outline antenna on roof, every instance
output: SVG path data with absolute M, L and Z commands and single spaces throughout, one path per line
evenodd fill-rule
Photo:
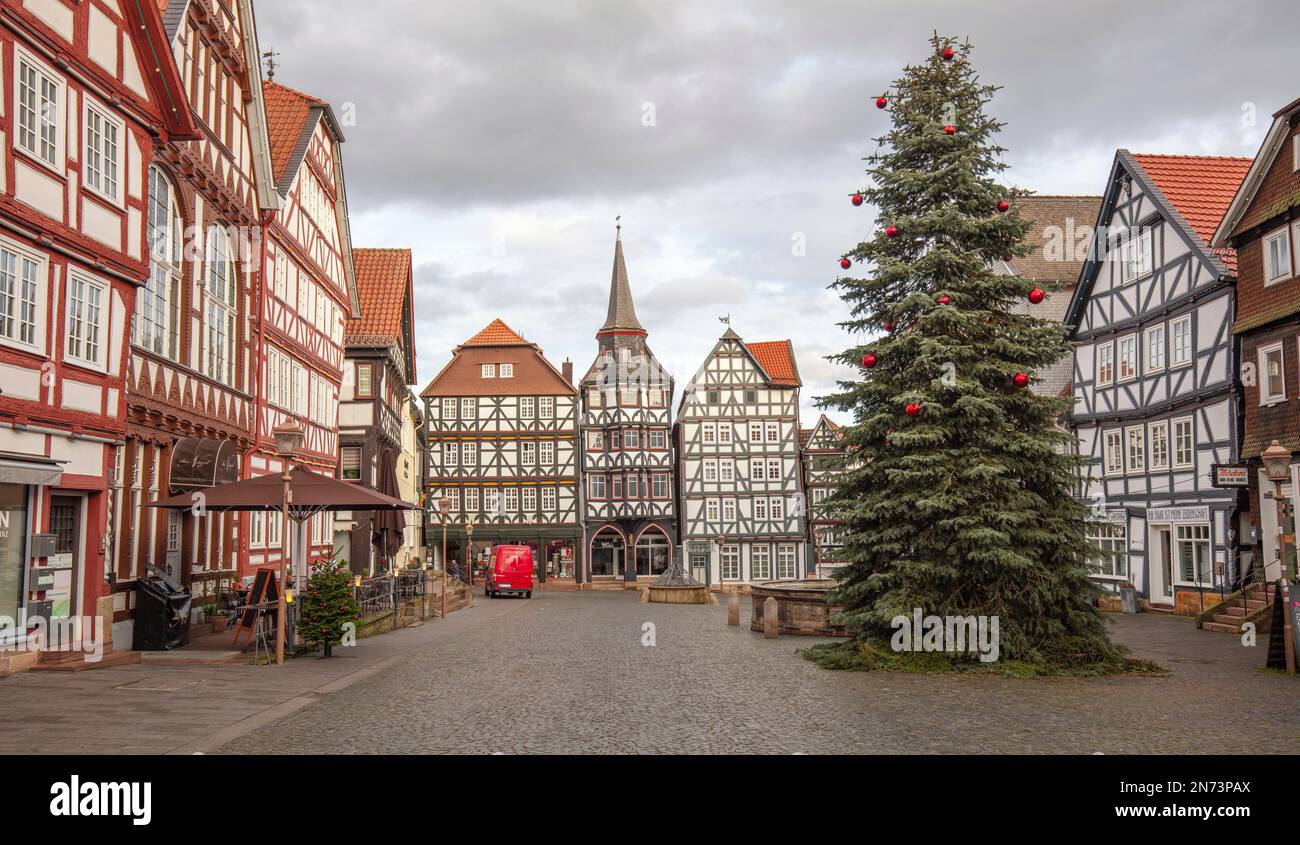
M 275 73 L 278 67 L 276 60 L 280 53 L 273 50 L 268 50 L 262 53 L 262 57 L 264 61 L 268 80 L 274 80 Z

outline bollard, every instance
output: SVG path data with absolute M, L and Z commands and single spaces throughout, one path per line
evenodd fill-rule
M 739 625 L 740 617 L 740 598 L 738 593 L 733 593 L 728 597 L 727 608 L 727 625 L 732 626 Z
M 776 599 L 770 596 L 764 600 L 763 607 L 763 634 L 765 638 L 778 638 L 778 609 Z

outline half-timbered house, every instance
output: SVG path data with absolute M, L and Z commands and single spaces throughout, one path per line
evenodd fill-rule
M 805 577 L 808 571 L 806 512 L 799 442 L 799 375 L 789 340 L 746 343 L 728 327 L 684 391 L 674 427 L 678 466 L 678 508 L 680 537 L 693 575 L 719 589 L 740 589 L 752 582 Z
M 1243 176 L 1249 159 L 1134 154 L 1122 149 L 1115 156 L 1090 250 L 1065 321 L 1074 328 L 1073 405 L 1069 418 L 1081 453 L 1088 461 L 1080 495 L 1093 507 L 1092 541 L 1106 552 L 1099 557 L 1097 580 L 1112 587 L 1130 581 L 1150 604 L 1193 613 L 1206 601 L 1202 593 L 1221 590 L 1232 571 L 1239 515 L 1247 506 L 1237 490 L 1215 487 L 1213 468 L 1237 461 L 1240 434 L 1237 353 L 1232 335 L 1236 258 L 1230 250 L 1212 249 L 1208 242 Z
M 504 543 L 527 545 L 533 549 L 539 580 L 574 580 L 581 566 L 582 540 L 579 505 L 577 429 L 578 398 L 571 373 L 554 368 L 539 348 L 498 319 L 452 351 L 452 358 L 421 393 L 425 403 L 426 435 L 429 458 L 428 498 L 449 500 L 448 559 L 464 567 L 467 558 L 484 561 L 492 545 Z M 466 524 L 474 525 L 468 547 Z
M 1300 103 L 1299 99 L 1279 111 L 1212 241 L 1214 248 L 1235 251 L 1239 268 L 1233 331 L 1239 341 L 1244 404 L 1244 435 L 1239 458 L 1246 463 L 1252 521 L 1242 534 L 1253 539 L 1264 576 L 1272 582 L 1284 573 L 1278 545 L 1278 503 L 1275 484 L 1265 474 L 1259 455 L 1275 440 L 1292 453 L 1291 479 L 1281 487 L 1287 571 L 1294 572 L 1296 476 L 1300 463 Z
M 274 428 L 290 420 L 303 430 L 302 446 L 295 462 L 319 473 L 335 476 L 339 457 L 338 410 L 344 363 L 344 321 L 358 314 L 341 154 L 342 132 L 330 104 L 271 80 L 262 83 L 274 180 L 280 206 L 265 228 L 256 338 L 257 349 L 255 443 L 243 469 L 244 478 L 282 472 L 282 461 L 275 451 Z M 250 515 L 245 568 L 278 563 L 283 545 L 280 513 Z M 320 514 L 296 526 L 300 534 L 290 542 L 306 545 L 307 554 L 296 559 L 306 561 L 331 551 L 333 544 L 331 515 Z
M 179 71 L 185 105 L 199 131 L 197 140 L 158 143 L 148 175 L 148 211 L 144 222 L 151 244 L 149 276 L 136 301 L 129 360 L 127 439 L 117 455 L 114 587 L 118 620 L 130 618 L 135 579 L 152 563 L 188 584 L 196 573 L 238 570 L 248 516 L 161 511 L 144 507 L 151 500 L 240 478 L 253 445 L 256 383 L 254 319 L 261 280 L 259 262 L 263 215 L 279 205 L 271 176 L 262 97 L 260 58 L 250 0 L 213 3 L 190 0 L 160 0 L 168 48 L 149 61 L 173 60 Z
M 416 377 L 413 305 L 413 270 L 411 249 L 354 248 L 353 254 L 359 317 L 349 318 L 344 329 L 345 361 L 339 401 L 339 478 L 382 490 L 397 492 L 397 462 L 402 448 L 401 415 Z M 374 546 L 374 512 L 337 512 L 333 532 L 335 551 L 348 561 L 355 574 L 373 574 L 384 555 Z
M 584 540 L 590 565 L 578 575 L 580 581 L 634 584 L 638 578 L 656 577 L 669 569 L 675 554 L 674 468 L 670 424 L 674 384 L 646 343 L 647 332 L 636 316 L 619 232 L 617 236 L 606 321 L 597 333 L 598 354 L 580 384 L 582 411 L 580 444 L 584 484 Z
M 109 613 L 116 538 L 126 537 L 121 504 L 110 493 L 122 476 L 120 444 L 127 433 L 125 406 L 129 386 L 128 337 L 138 289 L 149 275 L 150 166 L 155 141 L 180 143 L 196 135 L 157 5 L 94 0 L 26 0 L 0 4 L 0 130 L 4 159 L 0 171 L 0 616 L 52 618 Z
M 829 513 L 823 505 L 837 488 L 840 478 L 847 468 L 847 454 L 841 427 L 823 413 L 811 429 L 802 429 L 800 437 L 803 479 L 808 503 L 808 523 L 812 557 L 809 563 L 809 577 L 824 578 L 834 577 L 836 570 L 846 562 L 842 550 L 843 546 L 839 526 L 843 523 Z

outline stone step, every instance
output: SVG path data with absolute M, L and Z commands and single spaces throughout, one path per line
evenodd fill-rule
M 42 661 L 31 668 L 35 671 L 75 672 L 133 664 L 141 662 L 141 653 L 137 651 L 120 651 L 104 654 L 101 660 L 94 662 L 85 662 L 83 654 L 77 653 L 79 659 L 46 663 Z
M 1241 630 L 1239 623 L 1214 621 L 1205 621 L 1202 625 L 1203 630 L 1232 634 L 1239 634 Z

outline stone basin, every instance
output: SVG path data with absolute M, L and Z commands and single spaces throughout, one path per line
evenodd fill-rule
M 683 585 L 652 585 L 647 586 L 649 602 L 665 603 L 708 604 L 708 599 L 707 587 L 703 584 Z
M 784 635 L 840 637 L 847 637 L 848 633 L 842 625 L 831 623 L 831 616 L 839 611 L 841 607 L 830 605 L 827 599 L 828 594 L 836 585 L 836 581 L 812 579 L 799 581 L 772 581 L 753 584 L 750 591 L 752 603 L 751 631 L 763 632 L 763 606 L 766 599 L 770 597 L 776 600 L 778 612 L 778 633 Z

